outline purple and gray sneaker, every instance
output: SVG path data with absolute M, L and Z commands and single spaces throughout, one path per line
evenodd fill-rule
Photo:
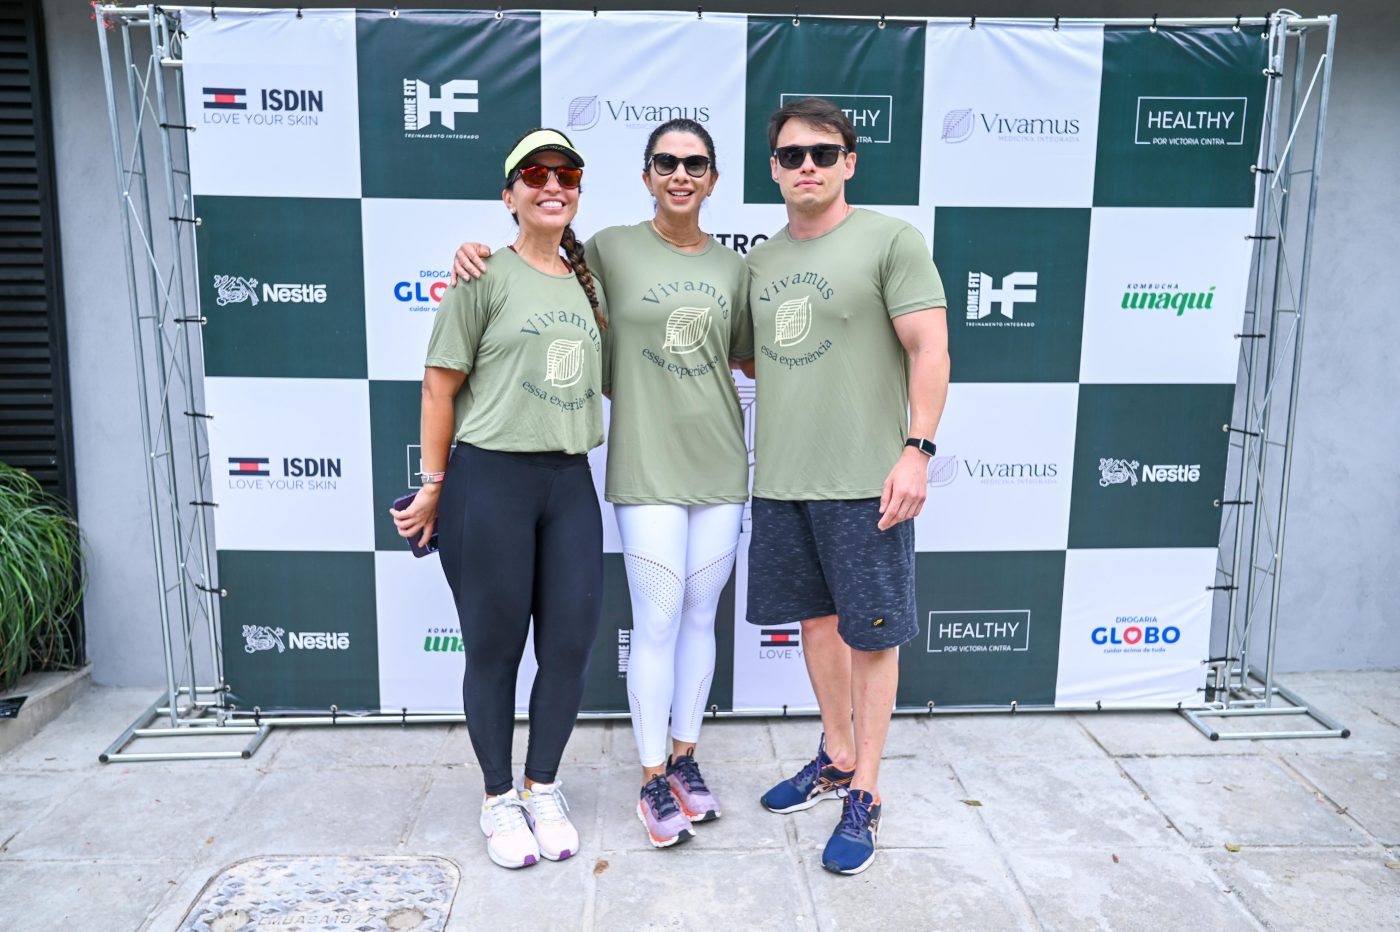
M 647 830 L 651 844 L 659 849 L 688 841 L 694 834 L 689 820 L 679 806 L 664 775 L 656 775 L 642 787 L 636 813 Z
M 720 802 L 717 797 L 707 786 L 693 757 L 688 754 L 670 759 L 666 771 L 666 779 L 683 813 L 690 822 L 704 822 L 718 819 L 722 813 Z

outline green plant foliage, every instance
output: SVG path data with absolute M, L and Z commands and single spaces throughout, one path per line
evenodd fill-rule
M 82 599 L 85 578 L 79 528 L 63 503 L 46 493 L 35 479 L 26 472 L 0 462 L 0 692 L 12 688 L 31 665 L 49 669 L 71 666 L 75 653 L 65 624 Z

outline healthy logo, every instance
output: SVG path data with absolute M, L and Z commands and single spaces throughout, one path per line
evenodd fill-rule
M 214 286 L 217 292 L 217 305 L 224 306 L 233 303 L 251 302 L 254 307 L 259 303 L 256 292 L 258 285 L 258 279 L 226 275 L 214 275 Z
M 441 85 L 438 96 L 433 96 L 430 85 L 420 80 L 404 78 L 403 92 L 404 127 L 406 131 L 420 131 L 430 126 L 435 116 L 442 126 L 449 130 L 456 130 L 455 121 L 458 114 L 479 113 L 478 90 L 478 81 L 465 79 L 450 80 Z
M 929 612 L 927 653 L 967 653 L 1020 652 L 1029 651 L 1030 610 L 953 610 Z
M 1189 309 L 1211 309 L 1216 286 L 1211 286 L 1207 291 L 1197 292 L 1177 290 L 1179 286 L 1173 284 L 1133 283 L 1126 288 L 1121 303 L 1123 309 L 1163 310 L 1168 309 L 1177 311 L 1175 316 L 1180 317 Z
M 663 348 L 677 355 L 689 354 L 701 348 L 709 333 L 712 318 L 709 307 L 702 308 L 682 307 L 672 312 L 666 323 Z
M 810 332 L 811 324 L 811 302 L 810 295 L 782 302 L 775 311 L 775 343 L 780 346 L 790 346 L 802 342 Z
M 267 650 L 276 649 L 278 653 L 283 653 L 286 649 L 282 637 L 285 629 L 258 625 L 244 625 L 241 630 L 245 638 L 245 652 L 251 654 Z
M 567 110 L 566 128 L 570 130 L 583 131 L 590 129 L 597 124 L 600 116 L 600 109 L 597 95 L 576 97 L 570 103 Z
M 557 339 L 551 343 L 546 352 L 547 361 L 546 381 L 558 388 L 566 388 L 575 385 L 582 378 L 583 340 L 573 340 Z
M 780 99 L 780 106 L 810 97 L 818 97 L 829 101 L 842 109 L 855 130 L 857 144 L 889 144 L 892 140 L 892 109 L 893 97 L 889 95 L 849 95 L 818 93 L 782 93 Z
M 1034 304 L 1037 296 L 1038 272 L 1014 272 L 1005 276 L 1000 287 L 993 287 L 993 278 L 986 273 L 969 272 L 966 320 L 971 321 L 981 321 L 995 311 L 1009 322 L 1014 320 L 1015 307 L 1017 303 Z M 1006 326 L 1000 321 L 991 321 L 983 324 L 989 326 Z M 1022 322 L 1026 326 L 1034 326 L 1033 323 Z
M 1243 146 L 1248 99 L 1244 97 L 1166 97 L 1138 96 L 1134 142 L 1138 145 L 1209 146 L 1214 145 Z

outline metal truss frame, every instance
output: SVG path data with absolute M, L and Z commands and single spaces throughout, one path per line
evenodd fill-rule
M 1277 642 L 1287 513 L 1296 430 L 1302 354 L 1326 122 L 1335 46 L 1336 16 L 1303 19 L 1283 9 L 1270 17 L 1265 125 L 1259 158 L 1255 165 L 1257 210 L 1249 301 L 1244 318 L 1235 414 L 1222 429 L 1230 434 L 1229 474 L 1234 473 L 1233 498 L 1215 503 L 1225 509 L 1216 592 L 1227 597 L 1225 654 L 1210 661 L 1204 708 L 1182 710 L 1182 714 L 1211 740 L 1349 737 L 1349 729 L 1276 681 Z M 1290 722 L 1301 716 L 1311 721 L 1307 727 L 1219 731 L 1207 719 L 1248 718 L 1258 723 L 1275 716 Z M 1310 56 L 1309 39 L 1326 42 L 1321 54 Z

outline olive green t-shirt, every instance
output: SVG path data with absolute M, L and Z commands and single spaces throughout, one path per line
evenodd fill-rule
M 561 451 L 581 454 L 602 443 L 601 335 L 585 293 L 573 273 L 556 275 L 536 270 L 510 249 L 501 249 L 486 260 L 488 273 L 477 280 L 460 282 L 445 293 L 436 315 L 425 364 L 470 373 L 455 399 L 456 439 L 489 450 L 513 452 Z M 596 288 L 602 306 L 603 288 Z
M 701 253 L 686 253 L 669 245 L 646 223 L 605 228 L 586 243 L 589 267 L 606 285 L 610 299 L 609 329 L 604 354 L 604 386 L 611 391 L 605 498 L 618 504 L 693 504 L 742 503 L 748 499 L 748 457 L 739 402 L 728 360 L 750 358 L 753 353 L 745 264 L 739 256 L 711 240 Z
M 885 480 L 901 454 L 908 427 L 908 359 L 891 322 L 894 316 L 947 305 L 942 283 L 922 235 L 907 222 L 858 208 L 830 232 L 804 241 L 791 239 L 787 227 L 749 252 L 750 297 L 756 345 L 755 497 L 790 500 L 871 498 L 880 496 Z

